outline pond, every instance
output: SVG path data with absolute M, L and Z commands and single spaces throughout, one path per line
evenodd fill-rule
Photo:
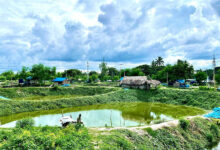
M 105 126 L 120 127 L 137 126 L 153 124 L 180 118 L 182 117 L 200 115 L 205 113 L 205 111 L 201 109 L 192 107 L 157 103 L 136 102 L 134 103 L 123 103 L 105 104 L 84 106 L 71 108 L 60 109 L 45 111 L 32 112 L 16 114 L 10 116 L 0 117 L 0 121 L 1 123 L 0 127 L 15 127 L 16 121 L 25 118 L 34 118 L 36 126 L 46 126 L 44 125 L 53 126 L 61 126 L 59 121 L 63 113 L 65 117 L 71 115 L 75 121 L 79 114 L 81 114 L 83 123 L 87 127 L 103 127 Z

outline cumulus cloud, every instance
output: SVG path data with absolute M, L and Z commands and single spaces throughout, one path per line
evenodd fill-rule
M 126 64 L 130 66 L 143 63 L 148 63 L 158 56 L 163 56 L 168 63 L 174 63 L 178 58 L 190 60 L 198 68 L 205 67 L 200 65 L 205 62 L 209 62 L 214 52 L 220 58 L 220 4 L 218 0 L 200 0 L 196 1 L 192 0 L 180 0 L 176 1 L 170 0 L 132 0 L 128 2 L 127 0 L 98 0 L 94 1 L 86 0 L 80 0 L 76 1 L 68 0 L 63 1 L 55 0 L 32 0 L 34 1 L 19 0 L 19 2 L 15 0 L 6 1 L 0 0 L 1 9 L 0 10 L 0 54 L 2 62 L 1 67 L 6 63 L 15 67 L 10 69 L 16 70 L 24 64 L 43 63 L 47 65 L 56 65 L 62 68 L 75 67 L 67 64 L 74 64 L 77 69 L 85 69 L 85 61 L 90 61 L 94 65 L 93 69 L 98 69 L 98 62 L 103 58 L 110 63 L 116 65 L 120 63 Z M 206 66 L 210 68 L 211 64 Z

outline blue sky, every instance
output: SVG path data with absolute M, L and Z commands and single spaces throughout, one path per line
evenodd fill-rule
M 123 64 L 123 67 L 132 67 L 140 64 L 149 63 L 158 56 L 162 56 L 166 63 L 173 64 L 178 59 L 185 59 L 194 65 L 196 69 L 205 69 L 211 67 L 211 59 L 214 52 L 217 58 L 220 58 L 220 0 L 116 0 L 18 0 L 0 0 L 0 72 L 10 69 L 15 71 L 21 68 L 21 66 L 30 66 L 36 63 L 43 63 L 49 66 L 57 66 L 58 70 L 62 70 L 70 68 L 86 69 L 86 61 L 90 61 L 90 70 L 98 70 L 98 65 L 104 57 L 110 66 L 120 68 L 118 64 Z M 220 65 L 220 61 L 216 62 Z

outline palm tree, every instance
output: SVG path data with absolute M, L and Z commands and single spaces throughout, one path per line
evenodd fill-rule
M 162 57 L 158 57 L 155 62 L 156 64 L 156 66 L 164 66 L 164 62 Z

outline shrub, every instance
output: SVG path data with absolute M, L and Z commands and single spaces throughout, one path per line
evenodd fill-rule
M 214 124 L 212 124 L 210 128 L 211 132 L 217 136 L 218 137 L 220 137 L 219 133 L 218 126 Z
M 182 119 L 179 120 L 180 124 L 180 127 L 185 130 L 187 130 L 190 124 L 188 120 Z
M 16 122 L 16 128 L 28 128 L 33 127 L 35 122 L 34 121 L 33 119 L 29 118 L 25 119 L 23 119 Z
M 57 85 L 55 85 L 52 89 L 55 91 L 61 90 L 59 89 L 61 88 Z
M 211 134 L 207 134 L 206 137 L 208 141 L 208 142 L 212 143 L 213 141 L 213 135 Z
M 210 91 L 214 91 L 216 89 L 205 86 L 201 86 L 200 85 L 199 90 Z
M 152 137 L 156 137 L 157 134 L 158 133 L 151 128 L 150 127 L 143 129 L 146 130 L 150 136 L 151 135 Z

